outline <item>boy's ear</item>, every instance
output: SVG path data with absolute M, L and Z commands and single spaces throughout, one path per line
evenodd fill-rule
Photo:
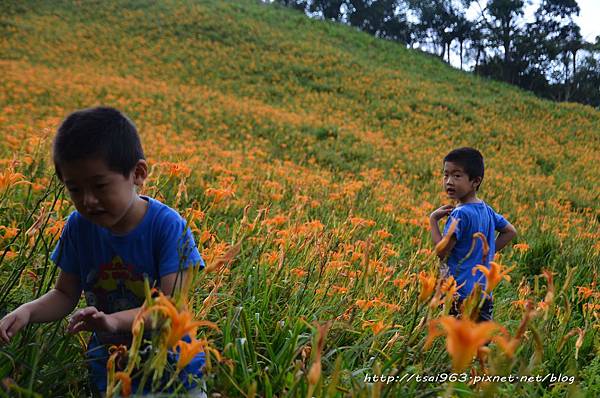
M 480 186 L 482 181 L 482 177 L 478 176 L 479 177 L 476 177 L 471 180 L 474 188 L 477 190 L 479 189 L 479 185 Z
M 147 178 L 148 174 L 148 167 L 147 163 L 144 159 L 140 159 L 136 164 L 134 167 L 134 184 L 138 186 L 142 186 L 145 179 Z

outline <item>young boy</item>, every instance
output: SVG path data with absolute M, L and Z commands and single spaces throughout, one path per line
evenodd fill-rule
M 471 292 L 477 282 L 484 288 L 486 283 L 484 274 L 478 270 L 473 274 L 472 269 L 482 262 L 483 254 L 483 244 L 478 240 L 472 253 L 468 255 L 472 244 L 473 234 L 479 232 L 484 234 L 489 245 L 489 251 L 484 266 L 489 268 L 489 262 L 493 260 L 495 252 L 500 250 L 517 235 L 516 229 L 502 216 L 498 214 L 488 205 L 477 197 L 477 192 L 482 182 L 484 175 L 484 162 L 481 153 L 473 148 L 463 147 L 452 151 L 444 158 L 443 183 L 444 188 L 449 198 L 457 202 L 456 206 L 448 205 L 442 206 L 430 214 L 431 236 L 435 246 L 442 238 L 438 225 L 439 220 L 448 215 L 459 220 L 456 228 L 444 250 L 438 254 L 442 261 L 448 256 L 447 262 L 448 270 L 460 287 L 458 291 L 459 297 L 454 303 L 451 314 L 457 315 L 461 303 Z M 479 313 L 479 321 L 491 320 L 493 316 L 493 301 L 491 297 L 487 297 Z M 451 223 L 449 219 L 445 226 L 444 236 L 447 232 Z M 495 238 L 495 231 L 499 231 L 499 236 Z
M 180 215 L 173 209 L 152 198 L 137 194 L 136 187 L 141 187 L 148 174 L 148 168 L 136 128 L 130 120 L 115 108 L 98 107 L 74 112 L 65 119 L 59 128 L 53 144 L 53 157 L 56 174 L 66 187 L 76 209 L 69 216 L 57 245 L 50 257 L 60 269 L 55 288 L 34 301 L 22 305 L 0 320 L 0 338 L 5 344 L 22 328 L 31 323 L 56 321 L 70 314 L 78 303 L 83 289 L 88 307 L 78 310 L 71 316 L 67 331 L 71 333 L 82 331 L 92 331 L 87 353 L 92 381 L 100 392 L 107 390 L 106 365 L 109 345 L 130 343 L 132 322 L 144 300 L 144 277 L 148 277 L 151 284 L 155 283 L 165 294 L 170 295 L 182 281 L 182 273 L 177 271 L 196 265 L 205 267 L 190 230 Z M 183 377 L 192 374 L 200 377 L 205 358 L 201 352 L 183 372 Z M 134 379 L 133 392 L 138 388 Z

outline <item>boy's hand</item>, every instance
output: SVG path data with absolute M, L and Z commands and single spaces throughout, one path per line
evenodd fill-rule
M 67 328 L 67 332 L 72 333 L 76 333 L 82 331 L 103 331 L 111 333 L 117 332 L 117 321 L 110 315 L 98 310 L 92 306 L 77 311 L 71 316 Z
M 28 324 L 30 320 L 30 311 L 25 307 L 20 307 L 8 314 L 0 320 L 0 343 L 7 344 L 10 340 L 17 332 Z
M 431 219 L 437 222 L 438 221 L 444 217 L 450 215 L 451 211 L 456 207 L 452 205 L 445 205 L 440 207 L 434 211 L 430 214 L 430 219 Z

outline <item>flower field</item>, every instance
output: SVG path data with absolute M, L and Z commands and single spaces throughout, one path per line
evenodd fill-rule
M 209 395 L 225 397 L 340 396 L 383 397 L 408 396 L 600 396 L 600 288 L 600 112 L 590 107 L 544 101 L 512 87 L 459 72 L 432 57 L 345 27 L 306 18 L 303 14 L 255 1 L 101 1 L 1 2 L 0 8 L 0 316 L 51 289 L 58 271 L 48 257 L 73 206 L 53 173 L 50 152 L 52 138 L 61 120 L 73 110 L 104 104 L 124 111 L 137 125 L 151 172 L 142 191 L 179 211 L 188 221 L 208 268 L 197 275 L 188 293 L 190 313 L 199 321 L 197 335 L 210 360 L 205 371 Z M 479 324 L 448 317 L 450 292 L 456 287 L 437 279 L 438 263 L 429 235 L 429 213 L 448 201 L 441 187 L 442 159 L 451 149 L 466 145 L 478 148 L 484 155 L 487 171 L 478 195 L 516 226 L 520 236 L 494 258 L 496 263 L 487 280 L 494 285 L 494 324 Z M 0 396 L 80 396 L 90 394 L 83 351 L 87 335 L 66 335 L 66 321 L 29 327 L 0 349 Z M 508 382 L 475 380 L 475 376 L 551 376 L 574 378 Z M 372 375 L 398 376 L 394 382 L 373 382 Z M 467 375 L 456 380 L 438 379 L 449 372 Z M 439 377 L 420 381 L 410 375 Z M 162 301 L 163 311 L 178 311 Z M 122 379 L 114 390 L 124 395 Z

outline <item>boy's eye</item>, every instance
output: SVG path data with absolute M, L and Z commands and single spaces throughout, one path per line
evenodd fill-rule
M 99 189 L 104 189 L 102 188 L 106 187 L 107 184 L 98 184 L 95 186 Z

